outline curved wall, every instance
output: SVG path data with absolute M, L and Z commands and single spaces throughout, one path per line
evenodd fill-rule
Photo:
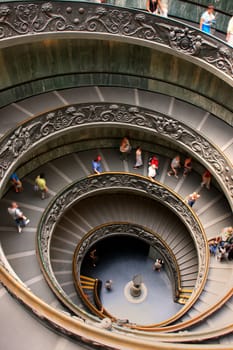
M 0 65 L 6 68 L 2 71 L 0 84 L 1 94 L 1 105 L 11 103 L 21 99 L 47 91 L 62 89 L 75 86 L 97 85 L 133 87 L 146 90 L 158 92 L 179 98 L 185 101 L 201 107 L 223 119 L 232 125 L 232 112 L 233 108 L 231 99 L 232 93 L 232 87 L 214 75 L 200 67 L 179 57 L 151 48 L 116 41 L 91 39 L 87 40 L 78 38 L 78 33 L 76 39 L 48 39 L 38 42 L 26 43 L 21 45 L 8 47 L 0 50 Z M 17 59 L 14 58 L 17 49 Z

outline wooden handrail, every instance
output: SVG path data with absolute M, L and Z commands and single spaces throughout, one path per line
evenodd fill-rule
M 77 317 L 73 318 L 66 314 L 58 310 L 53 308 L 37 297 L 26 288 L 8 273 L 3 266 L 0 265 L 0 279 L 2 283 L 11 293 L 15 297 L 28 307 L 36 316 L 47 323 L 57 331 L 59 330 L 65 334 L 71 335 L 72 337 L 85 342 L 85 339 L 90 345 L 90 342 L 114 346 L 116 350 L 122 342 L 120 335 L 114 335 L 99 328 L 97 324 L 92 323 L 86 324 L 83 319 Z M 143 342 L 139 341 L 142 347 Z M 127 339 L 125 343 L 128 343 Z
M 94 283 L 95 279 L 94 279 L 91 277 L 83 275 L 80 275 L 80 279 L 83 280 L 89 281 Z
M 98 289 L 100 281 L 97 279 L 93 279 L 92 277 L 86 276 L 81 275 L 82 279 L 84 279 L 90 282 L 91 281 L 92 285 L 82 285 L 81 281 L 77 279 L 76 274 L 77 273 L 73 273 L 75 287 L 78 293 L 83 301 L 90 310 L 101 319 L 105 317 L 109 317 L 113 320 L 116 320 L 116 318 L 109 314 L 104 308 L 98 296 Z M 86 289 L 94 291 L 93 292 L 93 298 L 96 304 L 94 306 L 88 298 L 84 290 Z
M 99 297 L 100 291 L 101 285 L 102 287 L 102 282 L 100 280 L 96 280 L 95 286 L 94 289 L 94 296 L 95 302 L 100 311 L 103 313 L 104 317 L 106 317 L 110 318 L 113 322 L 116 321 L 117 321 L 117 319 L 105 309 Z
M 215 328 L 210 331 L 203 331 L 193 335 L 188 332 L 157 334 L 146 338 L 144 333 L 143 340 L 138 337 L 122 336 L 122 334 L 110 332 L 107 332 L 97 327 L 96 324 L 86 323 L 81 319 L 71 317 L 53 308 L 37 297 L 9 274 L 4 267 L 0 265 L 0 278 L 2 283 L 11 293 L 14 296 L 29 308 L 34 315 L 38 317 L 43 321 L 44 320 L 57 330 L 63 331 L 77 339 L 81 337 L 83 341 L 88 340 L 89 343 L 93 342 L 110 346 L 115 346 L 116 349 L 153 350 L 187 350 L 187 346 L 184 342 L 200 341 L 200 338 L 209 339 L 233 332 L 233 325 Z M 206 345 L 198 344 L 198 346 L 189 344 L 189 349 L 206 350 Z M 218 349 L 232 350 L 232 345 L 218 345 Z M 216 349 L 216 345 L 208 344 L 208 350 Z M 172 344 L 172 342 L 179 342 L 179 344 Z M 163 341 L 167 343 L 160 343 Z
M 80 283 L 82 287 L 88 286 L 92 286 L 93 287 L 94 286 L 94 282 L 85 281 L 81 281 L 80 279 Z

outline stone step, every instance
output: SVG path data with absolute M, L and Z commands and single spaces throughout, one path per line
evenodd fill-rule
M 70 264 L 75 246 L 81 237 L 92 228 L 99 225 L 100 221 L 119 220 L 119 214 L 122 221 L 131 220 L 158 232 L 172 247 L 181 266 L 183 282 L 182 287 L 186 288 L 193 287 L 195 280 L 196 265 L 194 260 L 192 244 L 183 240 L 182 231 L 178 236 L 174 235 L 174 228 L 178 229 L 173 220 L 164 222 L 161 218 L 163 213 L 162 209 L 158 207 L 155 211 L 153 206 L 146 204 L 148 202 L 141 198 L 139 203 L 130 202 L 131 209 L 128 213 L 129 201 L 125 198 L 120 203 L 115 211 L 116 202 L 111 195 L 111 200 L 104 200 L 104 205 L 101 209 L 101 217 L 97 212 L 97 207 L 89 201 L 84 208 L 74 207 L 64 219 L 58 225 L 57 237 L 54 238 L 55 245 L 51 250 L 52 263 L 56 267 L 55 274 L 70 299 L 81 304 L 71 283 L 72 279 L 71 270 L 66 268 Z M 40 283 L 40 275 L 39 270 L 34 275 L 33 268 L 39 265 L 34 255 L 30 255 L 30 251 L 34 249 L 35 231 L 41 215 L 52 196 L 71 181 L 87 175 L 91 160 L 96 151 L 81 152 L 63 157 L 44 165 L 23 179 L 24 187 L 24 192 L 18 195 L 20 205 L 32 221 L 20 237 L 16 234 L 12 223 L 7 215 L 3 217 L 3 224 L 0 229 L 6 254 L 17 254 L 18 247 L 24 248 L 23 240 L 26 244 L 28 256 L 11 258 L 14 269 L 21 277 L 21 269 L 29 263 L 33 269 L 22 273 L 22 279 L 26 281 L 34 279 L 33 288 Z M 228 210 L 225 199 L 219 195 L 214 187 L 207 195 L 202 197 L 202 205 L 197 209 L 204 224 L 208 227 L 210 220 L 221 220 L 226 209 L 225 221 L 230 222 L 232 217 Z M 42 201 L 33 190 L 33 182 L 38 172 L 45 172 L 51 192 L 49 200 Z M 111 169 L 111 160 L 117 161 L 113 166 L 114 170 L 119 166 L 124 170 L 126 166 L 119 159 L 117 150 L 98 150 L 103 156 L 106 168 Z M 179 190 L 183 195 L 199 185 L 199 178 L 194 172 L 191 177 L 185 179 L 179 186 Z M 219 272 L 215 275 L 212 270 L 205 291 L 208 295 L 208 283 L 218 283 L 221 287 L 229 277 L 228 273 Z M 10 190 L 0 204 L 0 209 L 5 210 L 11 201 L 17 196 Z M 189 317 L 203 311 L 203 306 L 208 304 L 204 301 L 207 297 L 203 296 L 195 310 L 191 309 Z M 41 298 L 49 298 L 51 291 L 44 284 L 44 288 L 38 288 L 37 293 L 41 293 Z M 167 170 L 168 160 L 161 158 L 160 178 Z M 170 187 L 176 188 L 181 179 L 177 181 L 165 176 L 164 180 L 169 182 Z M 8 239 L 9 233 L 3 229 L 12 225 L 12 240 Z M 15 248 L 15 239 L 20 241 L 19 246 Z M 211 294 L 210 303 L 214 303 L 215 297 Z M 93 221 L 86 215 L 92 213 Z M 213 201 L 217 193 L 219 201 Z M 218 202 L 223 202 L 224 211 Z M 68 166 L 70 160 L 74 166 Z M 216 219 L 216 214 L 219 208 L 219 215 Z M 220 273 L 222 280 L 218 282 Z M 60 262 L 64 259 L 68 262 Z M 214 213 L 211 217 L 212 208 Z M 201 209 L 206 206 L 205 210 Z

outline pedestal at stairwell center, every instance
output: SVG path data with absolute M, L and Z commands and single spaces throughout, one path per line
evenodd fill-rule
M 142 281 L 142 276 L 139 274 L 133 277 L 131 281 L 127 283 L 124 289 L 124 294 L 126 298 L 129 302 L 136 303 L 140 303 L 145 300 L 145 299 L 147 295 L 147 289 L 143 282 Z
M 141 287 L 142 283 L 142 276 L 140 275 L 135 275 L 132 280 L 132 286 L 130 288 L 130 293 L 132 297 L 138 297 L 140 296 L 142 291 Z

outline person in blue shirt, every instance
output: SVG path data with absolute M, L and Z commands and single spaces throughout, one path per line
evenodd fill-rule
M 22 192 L 23 188 L 22 183 L 19 178 L 17 174 L 16 173 L 12 173 L 10 177 L 10 180 L 13 186 L 16 193 L 21 192 Z
M 200 28 L 202 31 L 210 34 L 211 32 L 211 26 L 214 24 L 216 19 L 214 13 L 214 6 L 211 4 L 209 4 L 207 9 L 202 15 L 200 21 Z
M 92 161 L 92 169 L 95 174 L 100 174 L 102 171 L 101 158 L 102 157 L 98 156 Z

